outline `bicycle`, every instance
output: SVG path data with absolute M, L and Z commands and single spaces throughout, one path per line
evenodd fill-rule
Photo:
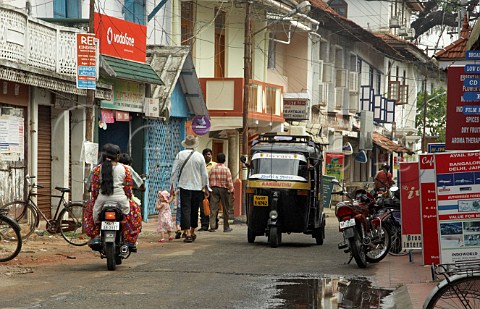
M 29 187 L 30 187 L 28 195 L 25 201 L 18 200 L 5 204 L 2 208 L 8 209 L 9 214 L 18 222 L 21 228 L 21 235 L 23 240 L 26 240 L 35 230 L 39 225 L 41 216 L 46 222 L 46 230 L 51 234 L 60 233 L 67 242 L 75 246 L 82 246 L 87 244 L 89 238 L 83 231 L 83 217 L 85 208 L 83 202 L 67 202 L 63 196 L 71 191 L 69 188 L 55 187 L 55 189 L 61 192 L 61 195 L 46 195 L 52 197 L 59 198 L 58 206 L 52 219 L 48 219 L 44 213 L 39 208 L 32 198 L 40 195 L 33 191 L 37 188 L 43 188 L 43 186 L 34 183 L 30 183 L 30 180 L 35 178 L 35 176 L 27 176 L 26 179 Z
M 20 227 L 14 220 L 7 216 L 8 210 L 4 209 L 0 209 L 0 262 L 5 262 L 11 260 L 17 256 L 21 250 L 22 246 L 22 241 L 20 233 Z
M 444 264 L 432 265 L 432 276 L 434 280 L 438 274 L 446 277 L 432 291 L 426 300 L 423 307 L 424 309 L 447 308 L 466 308 L 471 309 L 476 308 L 480 308 L 480 259 L 475 260 L 461 261 L 449 264 Z

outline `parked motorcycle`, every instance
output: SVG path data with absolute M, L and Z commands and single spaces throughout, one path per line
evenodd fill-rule
M 364 190 L 359 190 L 355 191 L 353 199 L 342 187 L 342 191 L 332 193 L 344 195 L 350 200 L 337 203 L 335 210 L 335 214 L 339 222 L 339 230 L 343 233 L 344 241 L 338 244 L 338 249 L 344 249 L 345 253 L 350 253 L 349 264 L 353 258 L 360 268 L 367 268 L 367 262 L 376 263 L 382 260 L 388 254 L 390 247 L 390 237 L 389 230 L 383 225 L 382 218 L 377 215 L 375 209 L 377 207 L 374 197 L 369 193 Z
M 117 202 L 105 202 L 102 207 L 100 214 L 101 227 L 100 230 L 100 243 L 91 246 L 92 249 L 100 252 L 102 259 L 107 258 L 107 270 L 115 270 L 117 265 L 122 264 L 122 260 L 128 258 L 130 255 L 128 244 L 124 243 L 122 232 L 122 223 L 124 216 Z
M 384 223 L 389 230 L 390 231 L 391 241 L 390 253 L 394 255 L 402 253 L 402 245 L 401 222 L 400 201 L 399 192 L 399 188 L 393 185 L 389 190 L 385 191 L 378 191 L 376 194 L 376 201 L 379 206 L 379 213 L 383 218 Z

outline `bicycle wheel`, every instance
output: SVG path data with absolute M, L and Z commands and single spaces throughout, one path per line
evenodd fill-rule
M 22 242 L 19 228 L 15 221 L 5 216 L 0 215 L 0 262 L 8 261 L 14 258 L 18 255 L 21 250 Z
M 428 303 L 423 307 L 426 309 L 440 309 L 445 308 L 452 309 L 459 308 L 464 309 L 466 308 L 471 309 L 480 308 L 480 276 L 458 276 L 457 278 L 453 277 L 450 283 L 447 283 L 443 285 L 439 284 L 438 290 L 433 294 L 429 300 L 427 299 Z
M 82 246 L 87 244 L 89 237 L 84 233 L 83 224 L 84 207 L 82 203 L 71 203 L 67 206 L 60 212 L 58 221 L 60 224 L 60 232 L 63 238 L 69 243 L 75 246 Z
M 39 223 L 39 219 L 38 214 L 34 206 L 23 201 L 14 201 L 4 205 L 2 208 L 8 209 L 8 215 L 16 220 L 20 226 L 21 230 L 21 236 L 23 240 L 26 240 L 35 230 Z

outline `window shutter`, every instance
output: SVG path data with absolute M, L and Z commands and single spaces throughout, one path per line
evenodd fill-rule
M 54 18 L 66 18 L 66 1 L 64 0 L 55 0 L 54 3 Z

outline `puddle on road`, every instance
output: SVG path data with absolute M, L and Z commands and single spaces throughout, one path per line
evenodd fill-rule
M 278 294 L 271 303 L 273 308 L 284 308 L 313 309 L 317 308 L 348 309 L 363 309 L 386 308 L 381 301 L 394 291 L 372 287 L 370 281 L 360 278 L 355 279 L 335 278 L 323 278 L 319 279 L 305 278 L 298 279 L 285 279 L 277 280 L 276 287 Z

